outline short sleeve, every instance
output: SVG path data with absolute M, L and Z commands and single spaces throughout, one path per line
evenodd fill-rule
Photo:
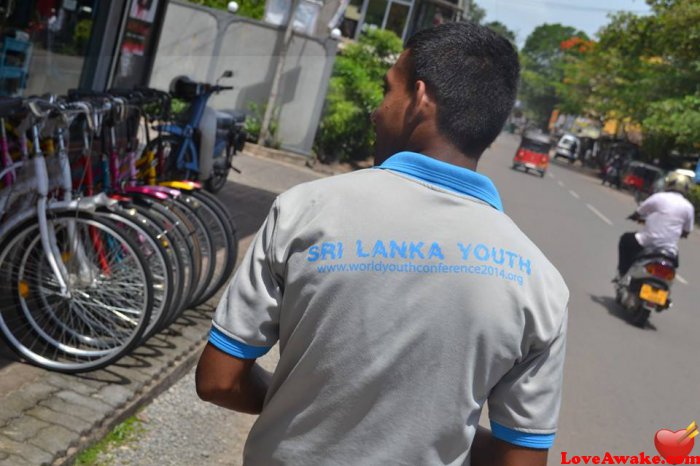
M 488 399 L 489 414 L 493 436 L 509 443 L 528 448 L 547 449 L 553 445 L 558 420 L 562 390 L 565 349 L 567 314 L 565 313 L 559 331 L 546 346 L 538 350 L 534 350 L 505 374 L 492 390 Z
M 209 339 L 210 343 L 225 353 L 241 359 L 255 359 L 267 353 L 278 340 L 279 330 L 279 311 L 282 298 L 281 278 L 274 273 L 272 261 L 276 228 L 279 212 L 278 201 L 275 201 L 268 216 L 252 242 L 241 264 L 224 293 L 215 313 Z

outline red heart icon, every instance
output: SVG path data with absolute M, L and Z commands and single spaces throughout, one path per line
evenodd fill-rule
M 660 455 L 664 457 L 669 464 L 682 464 L 684 459 L 692 450 L 694 446 L 694 439 L 687 436 L 687 431 L 683 429 L 673 432 L 666 429 L 662 429 L 657 432 L 654 439 L 655 446 Z

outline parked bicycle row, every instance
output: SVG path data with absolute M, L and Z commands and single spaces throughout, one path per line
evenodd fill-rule
M 200 175 L 194 131 L 205 110 L 206 98 L 195 92 L 188 122 L 178 124 L 169 118 L 170 94 L 154 90 L 142 89 L 104 93 L 72 91 L 67 96 L 0 100 L 0 332 L 11 348 L 28 361 L 48 369 L 66 372 L 82 372 L 104 367 L 129 353 L 137 345 L 174 322 L 185 309 L 207 302 L 227 281 L 235 267 L 238 245 L 235 227 L 224 204 L 195 181 Z M 226 167 L 218 167 L 227 173 L 240 136 L 232 120 L 224 139 Z M 211 175 L 203 180 L 207 186 L 219 190 L 227 178 L 210 167 Z M 204 94 L 224 89 L 218 86 L 201 87 Z

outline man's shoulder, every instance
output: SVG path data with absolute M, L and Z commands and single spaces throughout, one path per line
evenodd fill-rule
M 569 301 L 569 290 L 561 273 L 545 254 L 520 228 L 507 214 L 501 214 L 502 230 L 509 238 L 509 242 L 517 247 L 521 248 L 523 257 L 531 262 L 533 274 L 532 278 L 539 280 L 539 284 L 536 288 L 546 290 L 550 297 L 564 305 Z
M 341 194 L 348 190 L 357 190 L 367 183 L 371 183 L 375 181 L 377 176 L 381 176 L 381 170 L 369 168 L 348 173 L 330 176 L 299 184 L 291 188 L 280 195 L 281 200 L 294 200 L 305 197 L 314 196 L 320 194 L 327 196 L 335 194 Z

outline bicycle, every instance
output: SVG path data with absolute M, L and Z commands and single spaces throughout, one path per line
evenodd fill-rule
M 84 108 L 72 107 L 60 108 L 39 98 L 20 102 L 0 100 L 0 124 L 4 129 L 7 119 L 19 119 L 21 161 L 7 165 L 0 174 L 0 180 L 10 171 L 17 176 L 3 188 L 23 200 L 32 197 L 37 200 L 27 208 L 17 211 L 7 208 L 13 201 L 6 202 L 0 236 L 0 332 L 11 348 L 21 356 L 40 366 L 64 372 L 81 372 L 106 366 L 124 355 L 139 342 L 150 319 L 153 303 L 153 289 L 152 276 L 138 247 L 131 239 L 119 232 L 115 224 L 94 214 L 97 207 L 111 204 L 105 197 L 72 200 L 66 191 L 62 199 L 49 199 L 51 183 L 48 166 L 41 148 L 40 130 L 49 120 L 58 121 L 56 135 L 60 146 L 68 120 L 83 114 Z M 24 130 L 31 131 L 31 154 L 25 139 Z M 3 147 L 8 143 L 7 133 L 2 133 Z

